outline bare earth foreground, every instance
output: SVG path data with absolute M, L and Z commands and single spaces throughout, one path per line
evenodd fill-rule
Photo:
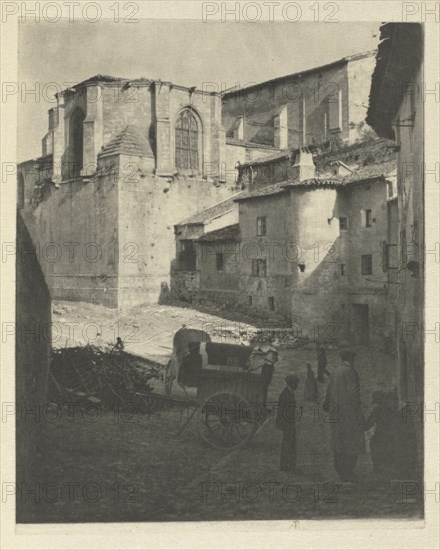
M 56 421 L 42 418 L 30 474 L 25 486 L 18 489 L 17 518 L 18 522 L 78 522 L 306 519 L 337 518 L 422 518 L 423 510 L 421 484 L 416 481 L 385 480 L 373 475 L 369 454 L 362 455 L 357 463 L 358 480 L 356 484 L 340 483 L 334 473 L 328 438 L 328 419 L 321 406 L 326 383 L 319 385 L 319 405 L 303 402 L 305 363 L 310 362 L 316 371 L 316 353 L 313 345 L 299 349 L 279 349 L 280 358 L 269 392 L 269 402 L 276 401 L 286 373 L 297 373 L 302 380 L 296 394 L 303 411 L 298 421 L 298 472 L 293 475 L 278 471 L 280 435 L 270 417 L 249 444 L 228 453 L 208 446 L 198 431 L 198 417 L 178 436 L 179 431 L 191 410 L 166 410 L 153 415 L 131 414 L 130 409 L 103 413 L 98 417 L 88 417 L 80 411 L 65 411 Z M 245 332 L 246 326 L 192 310 L 165 306 L 141 306 L 124 315 L 101 306 L 66 302 L 54 302 L 53 329 L 54 348 L 88 343 L 102 345 L 113 343 L 118 335 L 125 341 L 126 350 L 146 356 L 165 364 L 171 352 L 173 333 L 183 325 L 208 330 L 222 326 Z M 371 394 L 377 387 L 392 383 L 393 358 L 376 349 L 359 347 L 356 366 L 360 376 L 364 415 L 371 411 Z M 338 351 L 328 349 L 330 369 L 339 361 Z

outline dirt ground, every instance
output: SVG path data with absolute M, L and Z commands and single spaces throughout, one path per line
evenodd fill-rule
M 278 467 L 281 436 L 270 417 L 247 445 L 228 452 L 209 447 L 199 433 L 200 418 L 196 415 L 190 425 L 179 434 L 191 410 L 162 410 L 151 416 L 134 414 L 127 408 L 90 417 L 79 411 L 64 410 L 59 419 L 40 422 L 37 443 L 28 479 L 18 490 L 17 506 L 19 522 L 177 521 L 222 520 L 356 518 L 421 518 L 423 513 L 421 486 L 417 481 L 385 480 L 374 475 L 369 454 L 360 455 L 357 468 L 358 480 L 355 484 L 339 483 L 333 469 L 328 436 L 328 420 L 321 406 L 327 383 L 319 384 L 319 404 L 303 402 L 306 362 L 310 362 L 316 370 L 316 353 L 314 345 L 299 349 L 282 349 L 268 396 L 269 405 L 276 401 L 287 373 L 298 374 L 301 381 L 296 393 L 297 403 L 304 408 L 298 422 L 298 470 L 294 475 L 280 472 Z M 129 335 L 136 341 L 126 343 L 128 350 L 151 356 L 165 364 L 171 350 L 172 335 L 183 323 L 200 328 L 226 322 L 220 318 L 191 310 L 165 306 L 146 306 L 137 308 L 122 317 L 116 311 L 94 305 L 56 302 L 54 306 L 54 322 L 60 330 L 58 341 L 54 338 L 56 346 L 114 342 L 116 328 L 122 337 Z M 374 389 L 393 384 L 394 359 L 373 348 L 359 348 L 356 363 L 360 378 L 363 413 L 371 411 L 371 396 Z M 337 364 L 339 357 L 336 349 L 328 349 L 329 370 Z M 90 342 L 91 336 L 99 331 L 98 341 Z M 72 323 L 78 323 L 74 334 Z

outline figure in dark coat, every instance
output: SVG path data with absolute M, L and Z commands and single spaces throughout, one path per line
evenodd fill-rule
M 375 426 L 375 431 L 370 441 L 370 451 L 373 464 L 373 471 L 389 477 L 397 477 L 401 479 L 414 477 L 417 463 L 417 447 L 414 423 L 411 417 L 406 416 L 403 410 L 399 409 L 398 398 L 396 390 L 389 392 L 378 391 L 373 393 L 373 403 L 376 405 L 366 422 L 365 431 Z
M 192 386 L 196 385 L 198 376 L 202 369 L 202 358 L 200 352 L 200 342 L 193 342 L 188 345 L 188 353 L 183 360 L 178 375 L 178 383 L 184 386 Z
M 280 394 L 278 402 L 276 421 L 276 427 L 282 431 L 282 442 L 280 458 L 280 470 L 294 473 L 296 466 L 296 404 L 294 392 L 298 385 L 299 381 L 298 377 L 294 375 L 285 376 L 286 386 Z
M 373 393 L 373 403 L 375 407 L 366 421 L 365 428 L 366 431 L 375 426 L 375 431 L 370 440 L 370 450 L 373 467 L 373 472 L 378 473 L 387 474 L 392 468 L 394 449 L 394 437 L 396 421 L 396 411 L 387 394 L 382 391 L 377 391 Z
M 310 363 L 307 363 L 307 372 L 305 385 L 304 392 L 304 401 L 308 401 L 315 402 L 318 400 L 318 392 L 316 380 L 315 375 L 313 371 Z
M 361 411 L 360 388 L 358 375 L 354 368 L 355 353 L 348 349 L 342 349 L 341 354 L 342 362 L 332 373 L 327 390 L 326 398 L 322 408 L 329 413 L 328 423 L 330 427 L 331 443 L 334 459 L 334 467 L 342 481 L 354 481 L 354 472 L 358 455 L 365 452 L 364 419 Z
M 324 374 L 325 374 L 329 377 L 330 377 L 330 373 L 326 368 L 327 364 L 327 360 L 326 351 L 324 347 L 325 346 L 320 345 L 318 346 L 317 355 L 317 359 L 318 373 L 317 380 L 320 382 L 324 382 Z

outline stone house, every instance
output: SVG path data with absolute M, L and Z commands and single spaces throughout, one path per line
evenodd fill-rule
M 358 343 L 377 342 L 385 343 L 394 339 L 395 293 L 393 257 L 397 241 L 396 231 L 397 205 L 395 198 L 395 164 L 393 151 L 384 139 L 345 148 L 340 154 L 314 155 L 305 149 L 241 166 L 239 182 L 245 179 L 247 189 L 234 198 L 239 207 L 239 223 L 195 238 L 195 253 L 194 272 L 198 273 L 199 290 L 193 287 L 193 297 L 204 296 L 223 304 L 229 300 L 248 311 L 253 311 L 269 318 L 290 319 L 297 331 L 310 338 L 330 341 L 347 337 Z M 337 155 L 351 163 L 352 168 L 342 160 L 337 160 Z M 367 159 L 375 159 L 373 164 L 364 164 Z
M 380 136 L 395 140 L 398 160 L 397 181 L 398 222 L 397 239 L 398 291 L 396 329 L 398 333 L 397 344 L 397 355 L 399 370 L 399 392 L 401 400 L 412 403 L 423 403 L 424 365 L 424 292 L 425 262 L 424 242 L 424 113 L 423 52 L 423 25 L 413 23 L 388 23 L 381 26 L 381 37 L 376 64 L 371 83 L 370 101 L 367 121 Z

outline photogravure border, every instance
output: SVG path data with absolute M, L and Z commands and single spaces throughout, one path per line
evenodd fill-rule
M 424 521 L 393 520 L 372 520 L 224 522 L 200 522 L 177 524 L 103 524 L 15 525 L 15 510 L 11 507 L 3 507 L 3 548 L 157 548 L 244 548 L 286 548 L 290 547 L 325 548 L 435 548 L 437 543 L 438 507 L 433 500 L 427 499 Z M 339 1 L 340 8 L 338 14 L 339 21 L 402 21 L 402 1 Z M 139 18 L 201 20 L 201 1 L 167 1 L 139 2 Z M 407 21 L 425 22 L 425 82 L 438 82 L 439 24 L 425 14 L 425 21 L 421 21 L 420 11 Z M 2 28 L 2 72 L 4 81 L 17 81 L 17 19 L 11 18 Z M 425 427 L 425 481 L 431 485 L 439 480 L 438 425 L 427 423 Z M 3 159 L 15 159 L 17 102 L 8 102 L 7 110 L 2 103 L 2 143 Z M 438 398 L 438 344 L 428 340 L 425 345 L 425 396 L 427 401 L 435 402 Z M 425 109 L 425 162 L 438 161 L 439 139 L 438 104 Z M 13 423 L 2 424 L 2 478 L 15 479 L 15 427 Z M 15 189 L 8 186 L 1 186 L 2 202 L 2 241 L 13 241 L 15 237 Z M 14 344 L 9 342 L 2 349 L 2 401 L 14 401 Z M 2 316 L 14 319 L 15 305 L 15 268 L 9 264 L 2 266 Z M 438 232 L 438 209 L 439 189 L 432 180 L 427 179 L 425 186 L 425 232 Z M 438 273 L 434 268 L 426 272 L 426 321 L 438 321 Z M 301 2 L 303 14 L 302 21 L 313 21 L 313 12 L 305 9 L 311 2 Z M 435 2 L 405 2 L 416 7 L 422 4 L 432 8 Z

